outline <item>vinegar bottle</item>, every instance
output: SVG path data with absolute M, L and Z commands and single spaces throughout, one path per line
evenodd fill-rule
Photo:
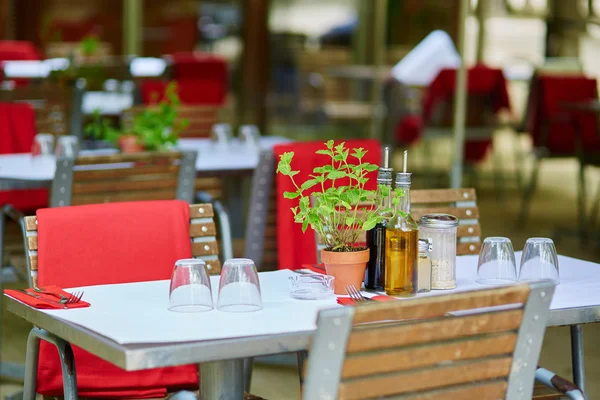
M 394 296 L 409 296 L 417 292 L 417 283 L 418 243 L 418 225 L 412 218 L 410 214 L 410 196 L 411 174 L 406 172 L 401 172 L 396 175 L 396 193 L 399 197 L 395 212 L 386 229 L 385 293 Z

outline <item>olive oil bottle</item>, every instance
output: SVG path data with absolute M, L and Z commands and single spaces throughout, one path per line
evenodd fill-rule
M 401 172 L 396 175 L 396 196 L 399 196 L 395 214 L 388 223 L 386 230 L 385 286 L 385 294 L 396 296 L 409 296 L 416 293 L 417 287 L 418 239 L 418 225 L 412 218 L 410 214 L 410 195 L 411 173 Z M 403 170 L 406 171 L 406 162 Z

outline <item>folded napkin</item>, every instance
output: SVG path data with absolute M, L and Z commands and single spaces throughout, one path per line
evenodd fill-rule
M 357 304 L 349 297 L 337 297 L 337 303 L 341 305 L 350 306 Z M 397 299 L 391 296 L 383 295 L 377 295 L 369 298 L 371 299 L 371 300 L 384 302 L 389 301 L 397 300 Z
M 60 301 L 57 296 L 35 292 L 33 289 L 30 288 L 25 290 L 42 298 L 35 298 L 16 290 L 8 289 L 4 290 L 4 293 L 36 309 L 64 309 L 64 306 L 59 306 L 53 303 Z M 42 287 L 41 289 L 68 297 L 72 295 L 57 286 L 49 286 Z M 89 307 L 91 303 L 81 300 L 79 302 L 66 305 L 69 309 L 74 308 L 80 308 Z M 43 300 L 45 299 L 49 300 L 48 302 Z
M 302 264 L 302 269 L 307 269 L 313 272 L 320 274 L 327 275 L 327 273 L 325 269 L 324 264 Z

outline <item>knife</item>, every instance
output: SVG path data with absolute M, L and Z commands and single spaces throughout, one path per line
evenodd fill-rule
M 61 307 L 64 309 L 70 308 L 66 305 L 57 301 L 51 300 L 48 299 L 43 297 L 36 294 L 31 293 L 24 290 L 17 289 L 16 291 L 34 298 L 39 299 L 43 301 L 56 306 Z

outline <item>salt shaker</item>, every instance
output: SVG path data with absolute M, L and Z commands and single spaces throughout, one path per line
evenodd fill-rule
M 431 260 L 432 266 L 431 289 L 452 289 L 456 288 L 456 254 L 457 236 L 458 218 L 454 216 L 446 214 L 428 214 L 421 217 L 419 222 L 420 228 L 420 237 L 424 239 L 430 239 L 432 245 Z
M 429 292 L 431 289 L 431 280 L 432 264 L 430 259 L 429 254 L 432 249 L 431 242 L 429 239 L 419 239 L 418 246 L 418 253 L 417 276 L 417 293 Z

